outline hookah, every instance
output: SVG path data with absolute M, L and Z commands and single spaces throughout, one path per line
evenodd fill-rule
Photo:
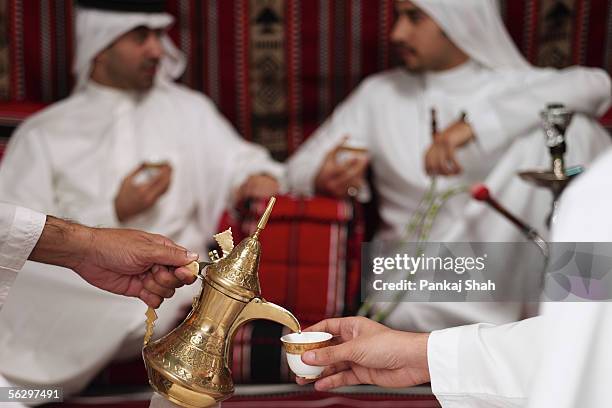
M 533 170 L 520 172 L 519 177 L 537 186 L 549 189 L 553 195 L 552 208 L 546 222 L 549 227 L 554 220 L 560 197 L 564 190 L 575 177 L 581 174 L 585 169 L 581 166 L 577 166 L 566 169 L 564 157 L 567 150 L 566 134 L 573 117 L 573 113 L 560 104 L 551 104 L 540 114 L 546 137 L 546 144 L 549 149 L 551 160 L 551 170 Z M 436 194 L 436 178 L 434 177 L 417 210 L 413 215 L 407 229 L 408 236 L 415 236 L 417 241 L 417 256 L 423 252 L 423 245 L 427 241 L 434 221 L 439 211 L 448 200 L 456 195 L 469 191 L 466 186 L 458 186 L 440 194 Z M 482 184 L 477 184 L 472 187 L 471 192 L 473 199 L 486 203 L 499 214 L 508 220 L 519 229 L 526 239 L 535 244 L 545 258 L 547 265 L 550 254 L 549 243 L 540 235 L 536 229 L 518 218 L 492 197 L 487 187 Z M 374 314 L 372 319 L 376 321 L 383 321 L 396 306 L 401 299 L 401 295 L 397 294 L 390 306 Z M 374 305 L 374 300 L 368 297 L 358 312 L 359 316 L 368 316 Z M 434 135 L 437 131 L 435 112 L 432 108 L 432 131 Z
M 535 185 L 550 190 L 553 196 L 552 208 L 546 222 L 549 228 L 553 222 L 559 203 L 559 199 L 564 190 L 575 177 L 581 174 L 585 169 L 581 166 L 577 166 L 566 169 L 564 157 L 567 150 L 566 132 L 571 123 L 574 113 L 566 108 L 561 104 L 549 104 L 545 110 L 540 113 L 542 124 L 546 138 L 546 144 L 549 149 L 551 160 L 551 168 L 547 170 L 532 170 L 520 172 L 519 175 L 522 179 Z

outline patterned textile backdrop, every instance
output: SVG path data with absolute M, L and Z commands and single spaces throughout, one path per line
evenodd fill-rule
M 170 34 L 189 58 L 190 64 L 182 82 L 209 95 L 244 137 L 262 144 L 269 148 L 276 158 L 283 159 L 296 149 L 300 144 L 364 76 L 389 67 L 393 62 L 387 38 L 393 22 L 393 0 L 168 0 L 168 11 L 177 17 L 177 23 Z M 0 98 L 5 101 L 53 102 L 69 94 L 72 79 L 70 73 L 73 45 L 73 5 L 71 0 L 0 0 Z M 537 65 L 562 67 L 574 64 L 602 67 L 612 73 L 612 0 L 502 0 L 502 12 L 513 37 L 525 55 Z

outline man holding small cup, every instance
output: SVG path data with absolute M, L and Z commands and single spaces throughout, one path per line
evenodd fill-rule
M 609 385 L 612 381 L 612 360 L 609 349 L 612 339 L 612 303 L 590 302 L 545 302 L 540 316 L 504 325 L 476 324 L 425 333 L 414 333 L 395 330 L 361 317 L 354 317 L 325 320 L 309 328 L 304 332 L 317 331 L 328 332 L 338 341 L 336 345 L 306 352 L 301 356 L 304 364 L 327 367 L 314 385 L 317 390 L 324 391 L 348 385 L 373 384 L 385 387 L 408 387 L 429 382 L 442 407 L 553 407 L 557 408 L 609 406 Z M 552 235 L 556 242 L 612 242 L 612 218 L 609 213 L 610 192 L 600 187 L 607 184 L 612 170 L 612 152 L 608 152 L 588 173 L 566 190 Z M 308 380 L 298 379 L 298 383 L 305 384 Z

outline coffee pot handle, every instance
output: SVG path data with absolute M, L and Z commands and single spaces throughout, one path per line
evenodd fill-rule
M 229 330 L 229 339 L 233 339 L 234 334 L 237 329 L 244 324 L 250 321 L 260 319 L 273 321 L 283 325 L 295 332 L 300 332 L 301 330 L 300 324 L 296 317 L 289 311 L 273 303 L 268 302 L 262 298 L 253 298 L 244 308 L 235 320 Z M 233 343 L 229 340 L 226 344 L 227 347 Z

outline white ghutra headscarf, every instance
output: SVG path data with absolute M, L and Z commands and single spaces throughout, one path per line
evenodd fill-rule
M 168 13 L 152 13 L 113 11 L 79 7 L 76 11 L 76 48 L 73 70 L 76 77 L 74 92 L 81 90 L 87 82 L 91 73 L 94 58 L 122 35 L 137 27 L 144 26 L 154 29 L 166 29 L 174 23 L 174 18 Z M 164 49 L 164 56 L 161 61 L 158 79 L 168 81 L 175 80 L 183 74 L 186 66 L 186 59 L 184 55 L 173 43 L 166 33 L 160 38 Z
M 474 60 L 491 69 L 528 69 L 532 67 L 521 54 L 512 40 L 502 20 L 497 0 L 411 0 L 414 4 L 430 16 L 437 23 L 453 42 L 457 46 Z

